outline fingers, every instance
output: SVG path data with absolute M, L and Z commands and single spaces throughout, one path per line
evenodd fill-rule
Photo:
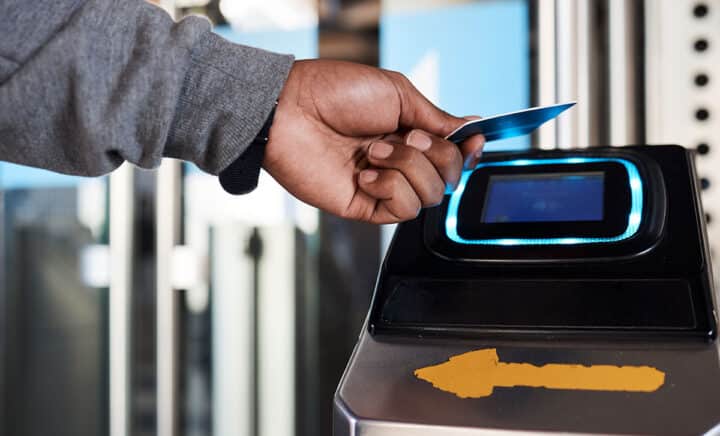
M 445 192 L 453 191 L 459 181 L 463 167 L 463 157 L 459 148 L 454 144 L 440 137 L 416 129 L 411 131 L 403 138 L 389 137 L 371 144 L 368 151 L 368 160 L 371 166 L 378 168 L 398 170 L 406 179 L 420 200 L 422 207 L 431 207 L 441 203 Z M 479 148 L 475 143 L 475 148 L 469 147 L 470 153 L 481 149 L 482 142 Z M 397 142 L 398 138 L 403 142 Z
M 421 201 L 408 181 L 399 170 L 392 169 L 368 169 L 360 172 L 358 179 L 359 187 L 371 197 L 376 199 L 375 207 L 370 216 L 369 221 L 379 224 L 393 223 L 416 218 L 421 208 Z
M 447 188 L 454 189 L 460 178 L 463 166 L 463 157 L 459 148 L 454 144 L 444 139 L 416 129 L 408 133 L 405 138 L 394 136 L 373 142 L 368 149 L 367 159 L 372 168 L 361 171 L 358 177 L 358 185 L 363 194 L 375 200 L 373 209 L 369 214 L 369 221 L 379 223 L 395 222 L 415 218 L 421 207 L 430 207 L 441 203 Z M 467 146 L 469 151 L 482 150 L 482 142 Z
M 463 164 L 463 158 L 459 148 L 454 144 L 448 141 L 443 138 L 431 135 L 418 129 L 409 132 L 405 138 L 405 143 L 409 146 L 421 151 L 433 165 L 445 183 L 445 188 L 452 191 L 459 181 Z
M 445 181 L 426 154 L 413 147 L 402 144 L 383 141 L 377 141 L 370 146 L 368 156 L 369 161 L 372 166 L 378 168 L 398 170 L 407 181 L 420 201 L 423 207 L 435 206 L 441 202 L 445 191 Z M 458 162 L 460 161 L 459 152 L 456 152 Z M 425 137 L 429 143 L 431 138 Z M 431 146 L 426 149 L 430 150 Z

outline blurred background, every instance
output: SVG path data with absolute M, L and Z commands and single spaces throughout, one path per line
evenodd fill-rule
M 248 196 L 232 197 L 221 191 L 216 179 L 187 164 L 166 159 L 158 170 L 146 171 L 125 165 L 109 176 L 93 179 L 69 177 L 0 162 L 0 435 L 208 436 L 213 435 L 310 436 L 331 434 L 331 398 L 362 326 L 384 250 L 394 229 L 344 221 L 303 204 L 284 192 L 267 174 L 262 174 L 259 188 Z M 720 137 L 720 0 L 170 0 L 157 2 L 177 18 L 200 13 L 212 19 L 217 33 L 233 41 L 306 58 L 343 59 L 402 71 L 432 100 L 452 113 L 490 115 L 535 105 L 577 100 L 579 106 L 533 136 L 491 144 L 487 151 L 674 142 L 695 149 L 711 243 L 720 244 L 718 177 Z

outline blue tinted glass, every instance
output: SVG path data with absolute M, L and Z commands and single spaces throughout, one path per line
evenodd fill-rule
M 25 188 L 34 189 L 50 188 L 69 187 L 75 187 L 84 179 L 80 177 L 60 174 L 45 170 L 4 162 L 0 162 L 0 190 L 19 189 Z
M 383 68 L 399 71 L 407 75 L 424 94 L 444 109 L 454 114 L 488 116 L 522 109 L 530 106 L 530 44 L 529 5 L 527 0 L 489 0 L 462 2 L 415 2 L 404 0 L 382 0 L 382 14 L 380 20 L 380 63 Z M 523 136 L 488 143 L 484 151 L 494 151 L 529 148 L 529 136 Z
M 483 215 L 483 222 L 488 223 L 600 221 L 603 219 L 604 176 L 602 172 L 586 172 L 582 173 L 546 174 L 507 175 L 490 176 Z

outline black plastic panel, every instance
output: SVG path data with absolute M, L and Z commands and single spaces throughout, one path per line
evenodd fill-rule
M 583 245 L 564 247 L 485 247 L 456 245 L 439 233 L 447 204 L 422 212 L 418 218 L 401 224 L 395 234 L 378 279 L 368 325 L 371 332 L 408 335 L 475 336 L 500 335 L 504 338 L 520 336 L 545 337 L 556 335 L 625 338 L 715 338 L 716 330 L 712 280 L 702 213 L 691 154 L 680 146 L 635 146 L 619 148 L 601 148 L 547 152 L 535 151 L 496 155 L 487 159 L 502 159 L 574 156 L 609 156 L 633 159 L 647 181 L 645 197 L 657 207 L 645 209 L 646 232 L 623 243 L 591 248 Z
M 426 327 L 459 326 L 482 328 L 518 328 L 555 329 L 559 328 L 608 329 L 693 329 L 696 324 L 689 284 L 683 280 L 643 280 L 621 281 L 585 280 L 563 281 L 493 280 L 422 280 L 413 279 L 398 281 L 383 308 L 381 318 L 384 323 L 395 325 L 422 325 Z
M 665 190 L 666 183 L 661 169 L 654 160 L 638 153 L 635 147 L 619 148 L 589 149 L 581 151 L 532 152 L 520 154 L 501 154 L 487 158 L 487 161 L 523 158 L 557 158 L 577 156 L 588 157 L 620 158 L 635 164 L 643 182 L 643 193 L 644 203 L 641 227 L 635 235 L 627 239 L 610 243 L 558 245 L 523 245 L 507 246 L 460 244 L 450 240 L 445 233 L 445 219 L 448 212 L 450 196 L 438 207 L 425 211 L 424 241 L 427 247 L 441 257 L 472 262 L 494 262 L 507 263 L 524 261 L 529 263 L 570 262 L 586 262 L 603 259 L 614 262 L 640 255 L 653 249 L 660 240 L 666 223 L 666 211 L 669 194 Z M 622 215 L 628 207 L 629 193 L 624 191 L 628 184 L 626 171 L 613 164 L 589 164 L 585 165 L 549 165 L 543 170 L 568 171 L 569 166 L 579 171 L 601 171 L 607 173 L 609 184 L 606 188 L 605 209 L 616 212 L 606 222 L 598 223 L 500 224 L 476 224 L 481 220 L 469 210 L 462 210 L 462 204 L 471 204 L 470 197 L 476 197 L 479 205 L 484 197 L 487 172 L 479 171 L 470 178 L 458 216 L 458 231 L 473 239 L 483 237 L 563 237 L 570 236 L 589 237 L 616 236 L 620 228 L 624 228 L 627 222 Z M 533 166 L 512 168 L 502 168 L 503 172 L 518 173 Z M 687 166 L 678 161 L 674 163 L 687 171 Z

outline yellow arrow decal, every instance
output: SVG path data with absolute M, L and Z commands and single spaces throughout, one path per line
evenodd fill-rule
M 495 387 L 514 387 L 519 386 L 561 389 L 607 391 L 653 392 L 659 389 L 665 382 L 665 373 L 649 366 L 629 366 L 595 365 L 587 366 L 575 364 L 549 364 L 540 366 L 524 363 L 500 363 L 496 349 L 483 349 L 451 357 L 447 362 L 419 369 L 414 372 L 415 376 L 430 383 L 438 389 L 452 393 L 461 398 L 479 398 L 491 395 Z

